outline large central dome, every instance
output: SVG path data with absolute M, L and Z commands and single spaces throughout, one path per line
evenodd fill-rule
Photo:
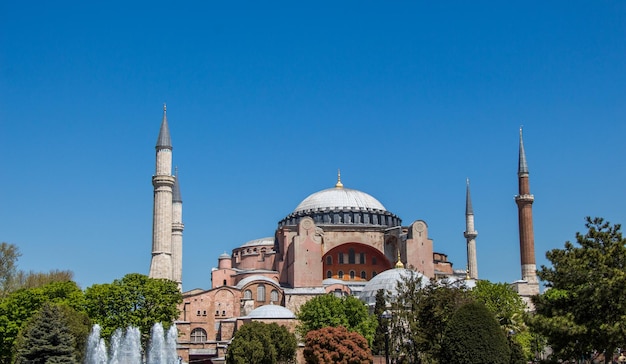
M 340 187 L 336 187 L 323 190 L 312 194 L 306 198 L 295 208 L 294 212 L 321 209 L 319 210 L 330 209 L 368 209 L 386 211 L 386 209 L 377 199 L 366 193 L 357 190 Z
M 344 188 L 339 175 L 338 180 L 334 188 L 327 189 L 311 194 L 298 205 L 293 212 L 279 222 L 278 226 L 297 225 L 302 218 L 311 217 L 317 225 L 356 225 L 376 227 L 389 227 L 401 225 L 401 220 L 395 215 L 391 213 L 375 198 L 364 192 L 352 189 Z

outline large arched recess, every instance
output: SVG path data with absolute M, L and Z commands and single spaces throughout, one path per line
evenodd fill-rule
M 350 242 L 338 246 L 325 253 L 323 257 L 323 278 L 330 278 L 340 279 L 348 281 L 352 280 L 357 281 L 365 281 L 369 280 L 379 273 L 391 268 L 391 264 L 384 255 L 378 250 L 368 245 L 355 242 Z

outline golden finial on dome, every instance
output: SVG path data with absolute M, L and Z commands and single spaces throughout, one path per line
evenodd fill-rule
M 471 279 L 469 270 L 466 266 L 466 275 L 465 280 L 469 280 Z
M 404 265 L 401 260 L 400 251 L 398 248 L 397 255 L 397 261 L 395 265 L 395 268 L 398 269 L 404 269 Z
M 340 169 L 338 169 L 338 178 L 337 182 L 335 186 L 337 188 L 343 188 L 343 185 L 341 181 L 341 176 Z

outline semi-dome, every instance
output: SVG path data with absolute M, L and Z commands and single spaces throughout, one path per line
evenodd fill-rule
M 392 297 L 397 296 L 397 284 L 407 278 L 413 276 L 422 278 L 421 283 L 422 287 L 425 287 L 429 281 L 423 274 L 413 270 L 401 268 L 391 268 L 375 276 L 367 283 L 359 294 L 359 298 L 368 305 L 374 305 L 376 302 L 376 294 L 381 289 Z
M 377 210 L 386 211 L 386 208 L 375 198 L 364 192 L 353 189 L 333 187 L 312 194 L 306 198 L 295 208 L 294 212 L 311 210 L 340 209 Z
M 257 319 L 295 319 L 294 313 L 288 309 L 282 306 L 270 304 L 261 306 L 251 311 L 247 316 L 248 318 Z

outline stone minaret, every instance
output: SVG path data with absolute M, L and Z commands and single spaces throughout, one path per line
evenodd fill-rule
M 172 234 L 171 238 L 172 250 L 172 280 L 178 283 L 179 290 L 182 290 L 182 253 L 183 233 L 184 225 L 182 221 L 182 200 L 179 182 L 178 170 L 176 167 L 175 183 L 174 181 L 172 200 Z
M 529 285 L 537 285 L 537 294 L 538 292 L 538 281 L 536 273 L 532 211 L 532 205 L 534 201 L 534 196 L 530 193 L 529 176 L 529 172 L 524 149 L 522 135 L 522 129 L 520 128 L 518 174 L 519 194 L 514 198 L 518 207 L 520 248 L 522 280 L 528 282 Z
M 173 280 L 172 271 L 172 216 L 173 212 L 172 201 L 173 189 L 175 182 L 175 178 L 172 174 L 172 148 L 166 113 L 166 107 L 164 104 L 162 123 L 156 146 L 156 172 L 152 179 L 154 190 L 153 225 L 152 256 L 149 276 L 152 278 L 164 278 Z
M 470 279 L 478 279 L 478 273 L 476 251 L 476 239 L 478 232 L 474 230 L 474 216 L 470 194 L 469 179 L 467 179 L 466 200 L 466 209 L 465 213 L 466 219 L 466 231 L 463 233 L 467 243 L 467 273 Z

